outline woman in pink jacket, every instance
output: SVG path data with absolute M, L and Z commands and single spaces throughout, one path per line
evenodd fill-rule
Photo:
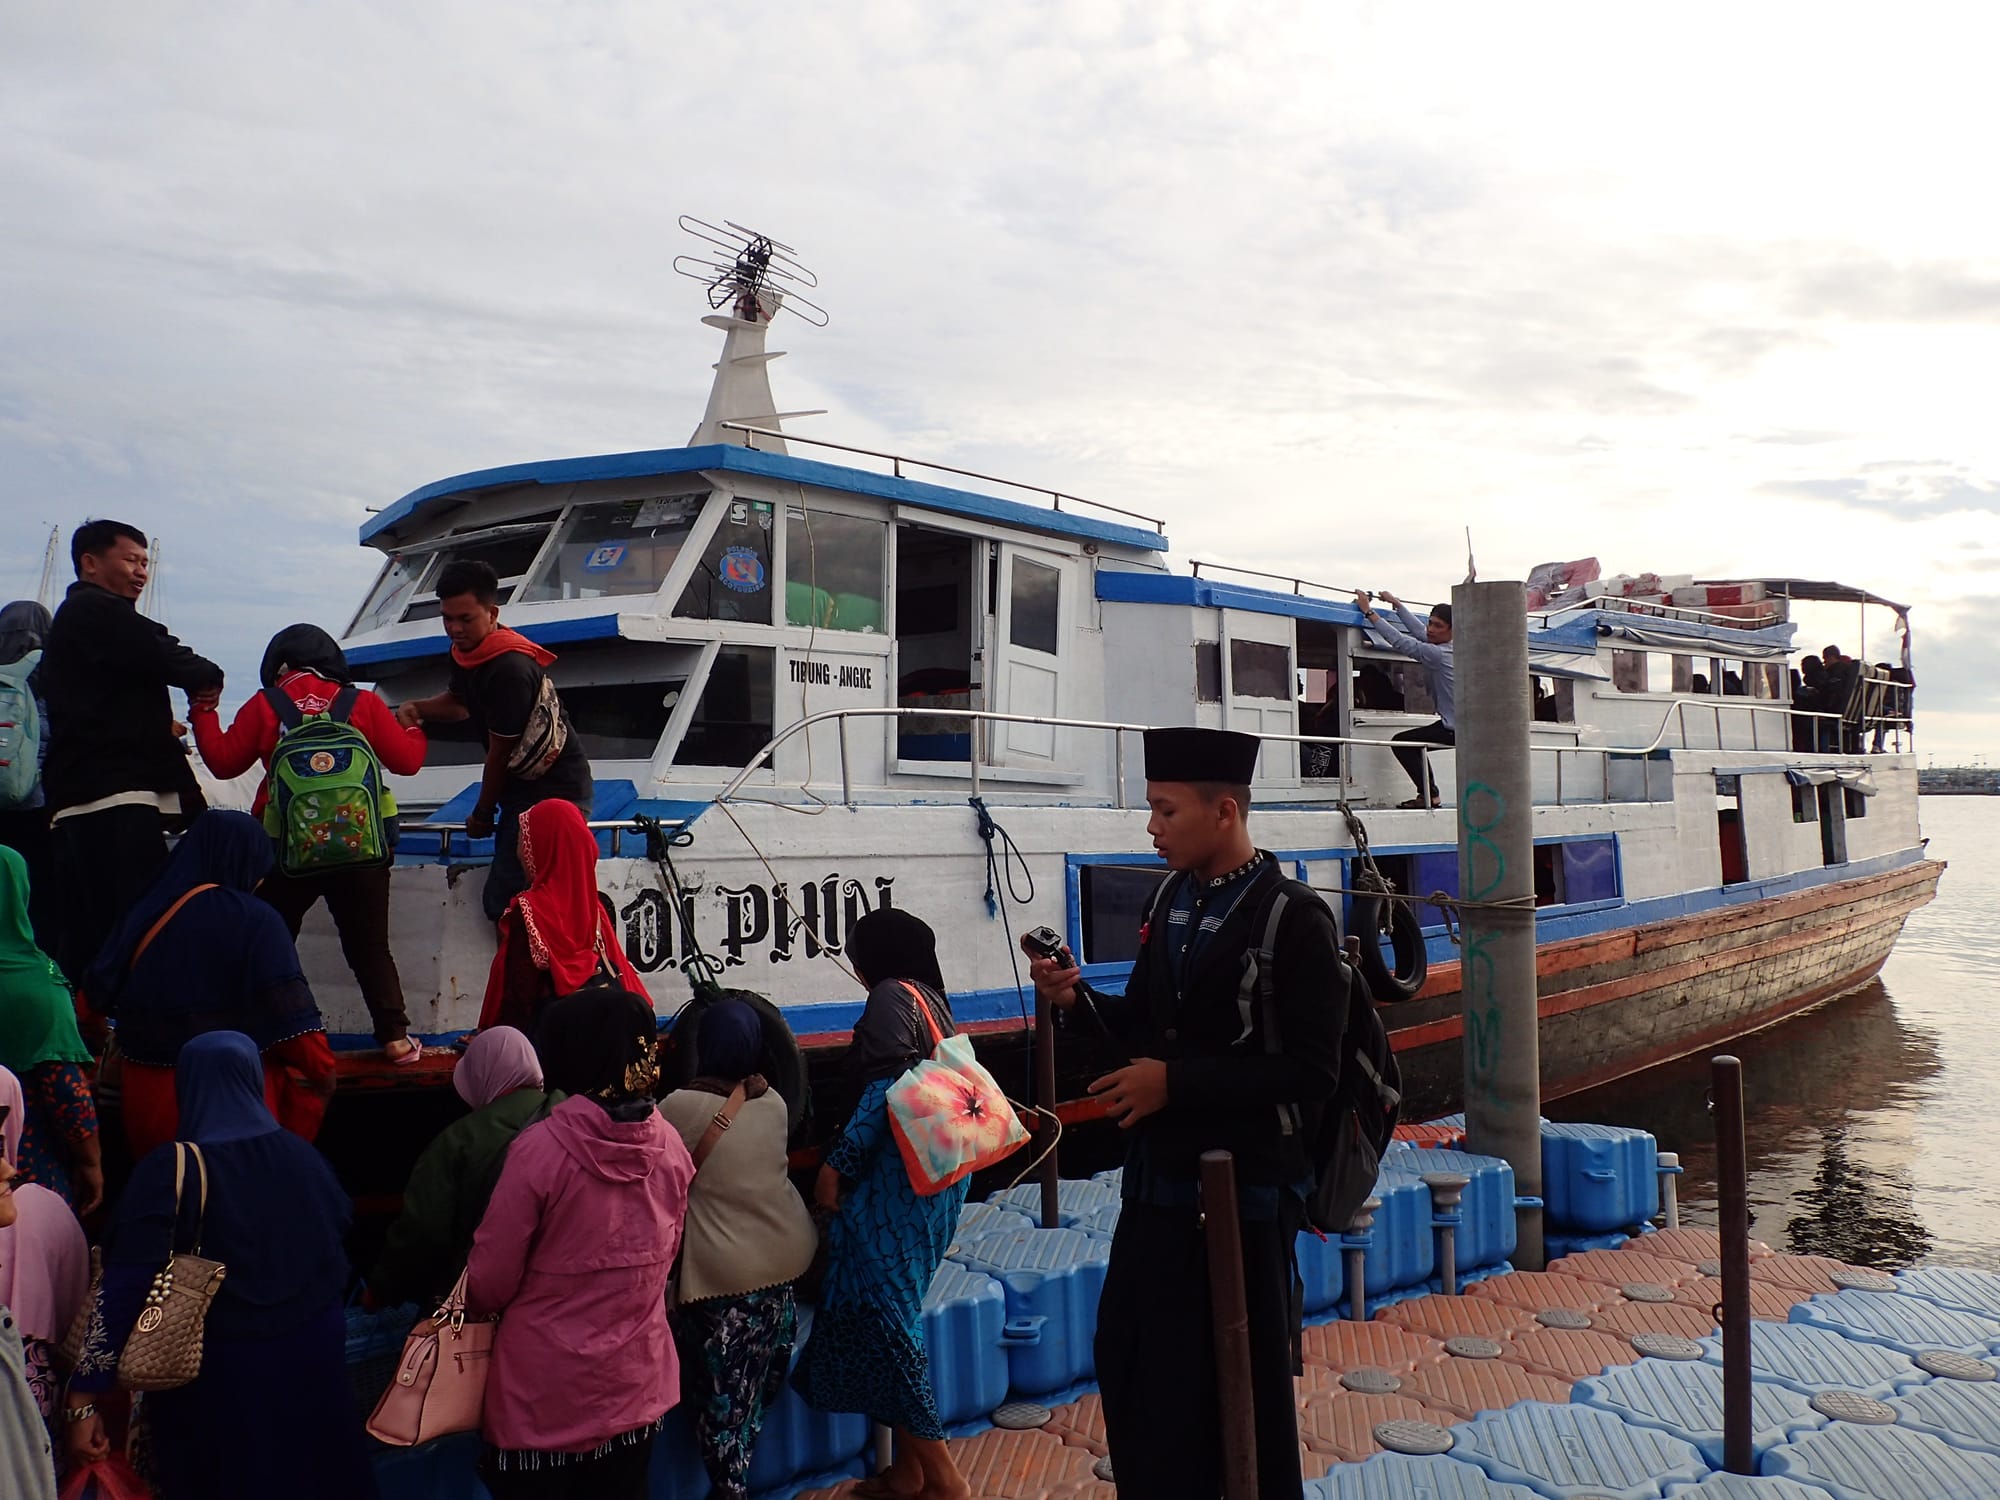
M 643 1500 L 654 1439 L 680 1391 L 679 1365 L 665 1307 L 666 1287 L 679 1248 L 693 1165 L 679 1134 L 658 1113 L 652 1093 L 658 1077 L 656 1020 L 648 1002 L 627 992 L 602 988 L 557 1000 L 543 1013 L 541 1052 L 546 1085 L 573 1096 L 515 1138 L 472 1247 L 466 1297 L 473 1315 L 500 1314 L 481 1427 L 488 1448 L 479 1467 L 494 1500 L 539 1497 Z

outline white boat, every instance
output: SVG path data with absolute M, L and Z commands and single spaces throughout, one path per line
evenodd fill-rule
M 811 1053 L 842 1043 L 862 997 L 839 958 L 852 921 L 881 903 L 912 910 L 936 927 L 957 1013 L 1004 1055 L 1031 1010 L 1014 935 L 1042 923 L 1064 932 L 1095 982 L 1116 986 L 1135 952 L 1139 913 L 1161 873 L 1145 833 L 1138 730 L 1161 723 L 1224 726 L 1263 736 L 1251 831 L 1310 883 L 1339 894 L 1357 886 L 1352 808 L 1384 873 L 1406 893 L 1456 890 L 1452 751 L 1430 756 L 1445 808 L 1400 810 L 1411 788 L 1384 741 L 1429 718 L 1420 672 L 1367 640 L 1353 604 L 1305 581 L 1171 568 L 1161 523 L 1060 492 L 798 436 L 772 398 L 766 336 L 780 300 L 747 271 L 727 312 L 704 318 L 723 338 L 708 406 L 686 447 L 516 463 L 427 483 L 370 517 L 360 536 L 385 562 L 342 640 L 352 665 L 394 701 L 440 691 L 449 666 L 431 583 L 451 559 L 484 558 L 502 576 L 503 620 L 558 653 L 552 673 L 594 763 L 602 891 L 663 1015 L 689 994 L 682 967 L 706 954 L 724 985 L 756 990 L 780 1005 Z M 1820 753 L 1790 700 L 1791 600 L 1804 597 L 1887 603 L 1836 585 L 1689 582 L 1649 603 L 1602 591 L 1533 614 L 1535 823 L 1545 1094 L 1581 1088 L 1757 1028 L 1865 981 L 1879 969 L 1907 913 L 1930 898 L 1942 866 L 1924 856 L 1908 705 L 1871 690 L 1867 715 Z M 418 1033 L 452 1037 L 475 1025 L 494 942 L 479 904 L 485 850 L 456 831 L 476 792 L 480 746 L 434 739 L 429 765 L 396 784 L 408 827 L 395 873 L 392 939 Z M 1412 1088 L 1411 1117 L 1451 1107 L 1460 1050 L 1457 963 L 1442 913 L 1428 906 L 1384 958 L 1391 1030 Z M 310 977 L 357 1082 L 396 1076 L 363 1060 L 369 1021 L 322 915 L 303 941 Z M 655 849 L 672 834 L 672 878 L 633 820 L 657 820 Z M 1352 928 L 1354 897 L 1328 896 Z M 1410 984 L 1419 938 L 1428 973 Z

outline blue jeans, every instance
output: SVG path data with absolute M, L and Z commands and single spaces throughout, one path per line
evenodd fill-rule
M 502 808 L 497 819 L 494 836 L 494 851 L 482 896 L 482 909 L 489 920 L 497 923 L 514 897 L 527 889 L 531 882 L 519 856 L 519 819 L 525 809 Z M 592 806 L 585 802 L 576 802 L 587 821 L 592 814 Z

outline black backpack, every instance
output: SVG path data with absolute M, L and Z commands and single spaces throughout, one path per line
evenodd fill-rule
M 1315 1182 L 1306 1204 L 1309 1226 L 1325 1234 L 1344 1233 L 1371 1192 L 1397 1123 L 1402 1095 L 1400 1071 L 1366 981 L 1342 956 L 1337 961 L 1347 1013 L 1340 1045 L 1340 1068 L 1334 1093 L 1315 1112 L 1292 1105 L 1278 1106 L 1287 1132 L 1302 1131 Z M 1276 882 L 1253 917 L 1251 930 L 1261 935 L 1244 970 L 1241 998 L 1262 1007 L 1267 1050 L 1277 1053 L 1282 1045 L 1275 1009 L 1275 943 L 1286 909 L 1294 898 L 1322 903 L 1316 893 L 1294 880 Z

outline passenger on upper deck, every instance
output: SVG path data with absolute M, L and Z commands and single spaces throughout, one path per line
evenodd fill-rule
M 168 687 L 186 689 L 191 702 L 220 698 L 223 670 L 184 646 L 135 607 L 149 576 L 146 534 L 125 523 L 99 519 L 79 527 L 70 540 L 75 578 L 52 622 L 38 677 L 52 726 L 42 785 L 51 815 L 51 862 L 62 923 L 57 958 L 73 980 L 81 976 L 114 926 L 161 870 L 167 859 L 166 834 L 206 806 L 173 720 Z
M 345 958 L 371 1014 L 375 1038 L 392 1063 L 411 1064 L 422 1052 L 409 1038 L 404 996 L 389 942 L 390 868 L 383 866 L 336 869 L 306 877 L 292 877 L 274 868 L 259 892 L 280 914 L 295 941 L 306 913 L 323 897 L 338 933 Z M 261 761 L 267 770 L 285 726 L 274 693 L 293 708 L 292 716 L 342 713 L 340 696 L 355 684 L 343 652 L 327 631 L 310 624 L 294 624 L 277 633 L 268 644 L 259 670 L 263 691 L 246 702 L 224 732 L 214 702 L 195 703 L 190 716 L 197 748 L 212 773 L 227 781 Z M 428 745 L 420 728 L 403 728 L 375 692 L 357 690 L 345 715 L 390 773 L 409 776 L 421 768 Z M 251 812 L 262 816 L 269 796 L 269 774 L 258 789 Z M 392 847 L 394 842 L 392 801 L 384 810 Z
M 477 802 L 465 822 L 473 838 L 495 837 L 494 856 L 484 888 L 483 905 L 487 917 L 497 923 L 510 900 L 529 884 L 519 856 L 519 820 L 528 807 L 557 797 L 575 803 L 589 819 L 594 784 L 587 755 L 546 672 L 555 655 L 499 622 L 499 578 L 489 563 L 460 559 L 443 568 L 436 588 L 454 665 L 447 691 L 428 699 L 407 701 L 397 708 L 398 721 L 412 729 L 426 722 L 471 722 L 486 738 L 487 750 Z
M 1440 716 L 1436 722 L 1406 730 L 1392 737 L 1399 744 L 1394 753 L 1418 792 L 1416 796 L 1399 805 L 1409 809 L 1424 806 L 1424 745 L 1455 746 L 1455 705 L 1451 607 L 1443 602 L 1434 606 L 1427 621 L 1419 621 L 1393 593 L 1385 591 L 1381 596 L 1396 613 L 1398 624 L 1392 625 L 1374 612 L 1371 594 L 1358 590 L 1354 600 L 1380 643 L 1414 658 L 1424 666 L 1427 688 Z M 1433 784 L 1429 805 L 1440 806 L 1441 799 Z

